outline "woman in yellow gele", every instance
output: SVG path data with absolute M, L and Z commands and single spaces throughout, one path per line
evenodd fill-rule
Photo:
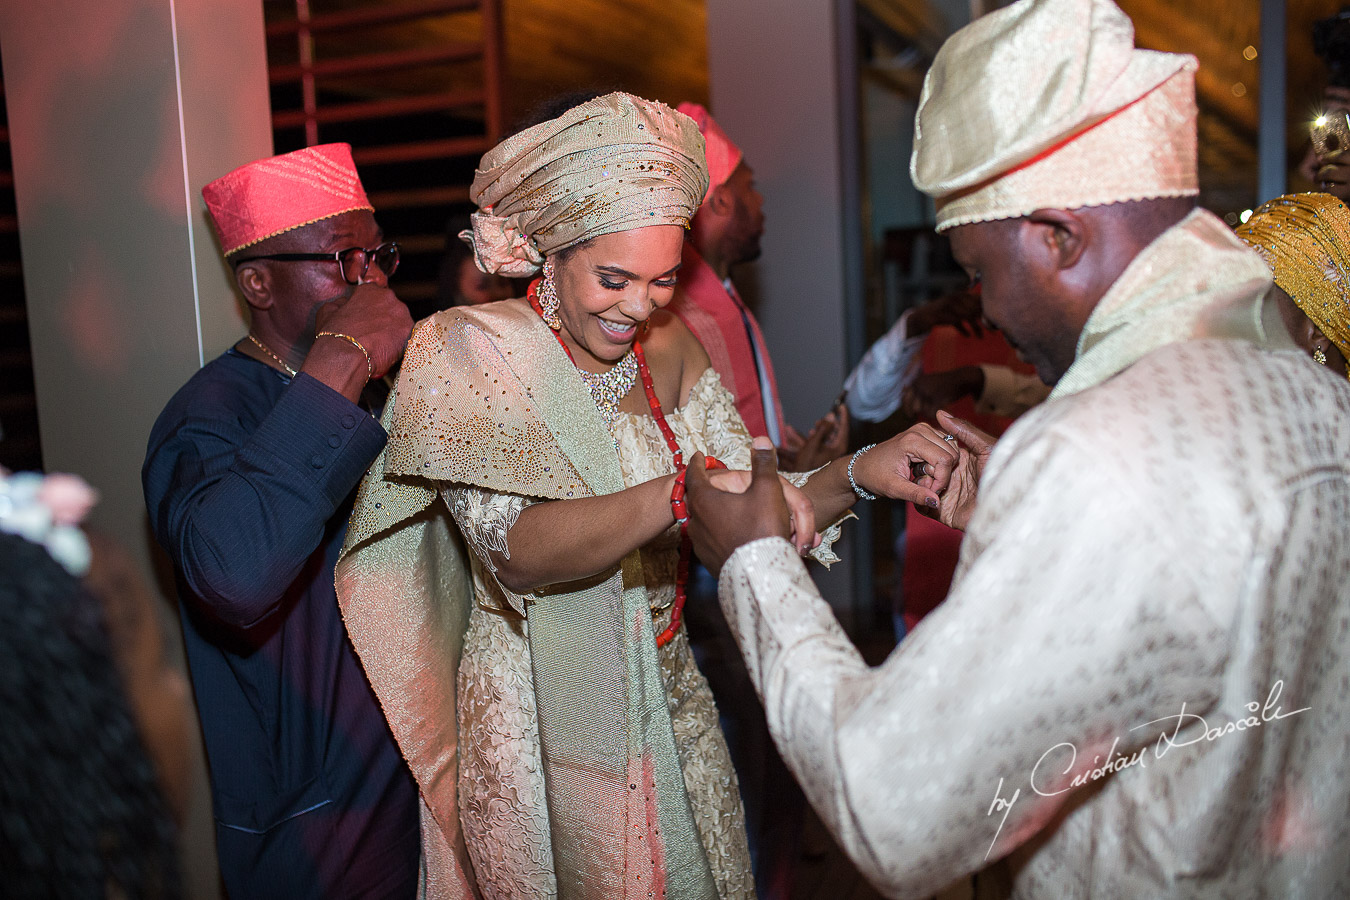
M 1342 201 L 1327 193 L 1301 193 L 1281 196 L 1261 205 L 1236 233 L 1258 252 L 1272 269 L 1275 283 L 1274 292 L 1284 323 L 1296 343 L 1317 362 L 1338 373 L 1350 376 L 1350 243 L 1350 211 Z

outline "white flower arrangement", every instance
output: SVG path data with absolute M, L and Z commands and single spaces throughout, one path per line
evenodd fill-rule
M 65 474 L 44 475 L 35 472 L 10 473 L 0 468 L 0 532 L 13 534 L 40 545 L 73 576 L 80 577 L 88 571 L 91 560 L 90 545 L 79 524 L 97 500 L 97 493 L 79 477 Z

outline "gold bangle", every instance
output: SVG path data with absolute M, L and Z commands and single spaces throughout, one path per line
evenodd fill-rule
M 315 339 L 327 336 L 343 339 L 349 342 L 362 352 L 365 357 L 367 362 L 368 372 L 367 381 L 373 377 L 373 365 L 371 357 L 366 348 L 355 338 L 350 335 L 344 333 L 329 331 L 324 331 L 316 334 Z

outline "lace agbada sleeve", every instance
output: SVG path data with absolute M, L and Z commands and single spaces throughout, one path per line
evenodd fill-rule
M 1174 538 L 1162 530 L 1153 540 L 1131 539 L 1152 508 L 1092 462 L 1100 451 L 1042 444 L 1021 451 L 982 500 L 967 540 L 975 551 L 947 600 L 879 666 L 869 667 L 843 632 L 787 542 L 774 537 L 744 545 L 728 560 L 720 575 L 720 600 L 764 704 L 773 737 L 815 809 L 868 879 L 889 896 L 927 896 L 1026 842 L 1069 801 L 1070 788 L 1058 788 L 1070 746 L 1080 767 L 1097 756 L 1127 757 L 1152 743 L 1167 724 L 1134 730 L 1182 708 L 1200 717 L 1215 703 L 1226 632 L 1201 603 L 1205 583 L 1213 580 L 1202 559 L 1179 563 L 1164 549 Z M 1080 510 L 1109 492 L 1116 502 L 1098 506 L 1090 528 Z
M 529 596 L 515 593 L 500 583 L 496 576 L 497 570 L 488 551 L 494 551 L 509 559 L 510 553 L 507 537 L 509 531 L 525 508 L 539 501 L 518 495 L 493 492 L 472 486 L 456 484 L 442 488 L 442 495 L 462 536 L 511 608 L 524 617 Z

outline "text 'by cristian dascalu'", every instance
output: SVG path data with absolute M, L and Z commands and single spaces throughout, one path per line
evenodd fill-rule
M 1253 701 L 1246 704 L 1249 715 L 1212 728 L 1203 717 L 1187 711 L 1184 701 L 1179 712 L 1132 727 L 1131 733 L 1154 726 L 1160 729 L 1158 738 L 1152 745 L 1152 758 L 1161 759 L 1172 749 L 1213 741 L 1308 711 L 1310 706 L 1285 713 L 1279 703 L 1284 686 L 1282 678 L 1273 684 L 1264 703 Z M 1106 757 L 1095 756 L 1091 765 L 1079 767 L 1079 748 L 1072 742 L 1061 742 L 1049 748 L 1038 760 L 1031 773 L 1028 786 L 1037 795 L 1043 797 L 1058 796 L 1134 766 L 1147 767 L 1149 744 L 1144 745 L 1132 753 L 1120 754 L 1119 749 L 1121 738 L 1116 736 Z M 1000 777 L 994 799 L 985 815 L 1003 814 L 985 859 L 989 857 L 1013 807 L 1021 797 L 1021 788 L 1014 790 L 1010 796 L 1003 796 L 1004 779 Z M 1062 779 L 1075 772 L 1066 785 Z

